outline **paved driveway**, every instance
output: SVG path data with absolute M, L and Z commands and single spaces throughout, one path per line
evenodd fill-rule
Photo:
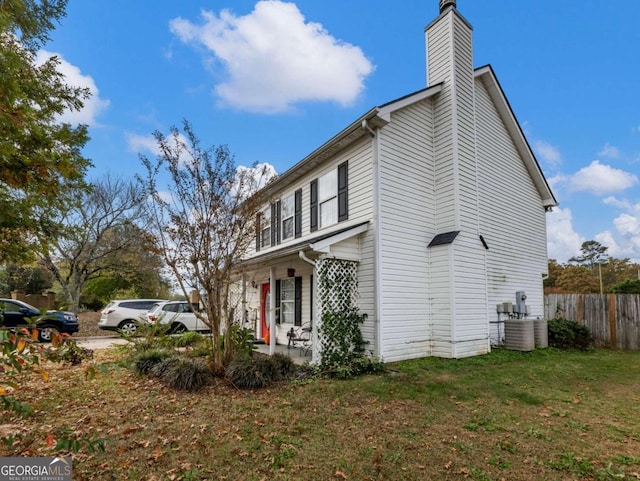
M 93 350 L 103 349 L 107 349 L 112 347 L 116 345 L 123 344 L 129 342 L 117 336 L 100 336 L 98 337 L 94 337 L 74 338 L 79 346 Z

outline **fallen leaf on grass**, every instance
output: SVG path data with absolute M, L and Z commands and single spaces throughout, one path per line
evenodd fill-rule
M 165 454 L 160 447 L 156 447 L 153 452 L 147 459 L 149 461 L 158 461 Z
M 339 470 L 338 469 L 335 473 L 335 476 L 346 480 L 347 479 L 348 479 L 347 475 L 343 472 Z

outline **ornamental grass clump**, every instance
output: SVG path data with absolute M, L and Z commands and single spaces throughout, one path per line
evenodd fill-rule
M 284 354 L 276 353 L 266 359 L 272 367 L 273 379 L 276 381 L 280 380 L 284 380 L 289 378 L 294 375 L 297 369 L 295 364 L 292 358 Z
M 266 387 L 272 380 L 272 369 L 270 365 L 259 356 L 238 356 L 230 363 L 226 370 L 226 376 L 232 384 L 241 389 L 258 389 Z
M 256 354 L 251 356 L 243 355 L 237 356 L 226 369 L 226 377 L 237 387 L 243 389 L 258 389 L 263 388 L 274 382 L 288 379 L 296 373 L 296 366 L 291 358 L 283 354 L 277 353 L 271 356 L 261 355 Z
M 134 357 L 132 364 L 136 373 L 140 375 L 146 375 L 150 373 L 156 365 L 172 356 L 172 352 L 161 348 L 156 348 L 140 352 L 140 353 Z
M 213 379 L 213 375 L 206 362 L 200 359 L 189 358 L 181 356 L 176 356 L 163 367 L 160 378 L 167 386 L 177 390 L 188 391 L 197 391 L 210 384 Z
M 200 342 L 205 337 L 197 331 L 188 331 L 183 333 L 177 338 L 176 338 L 174 342 L 176 347 L 183 347 L 192 346 Z

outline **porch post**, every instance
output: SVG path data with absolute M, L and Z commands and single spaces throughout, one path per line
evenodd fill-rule
M 321 317 L 320 300 L 318 292 L 318 269 L 314 263 L 313 278 L 313 285 L 311 286 L 314 303 L 312 307 L 313 311 L 312 341 L 312 364 L 316 365 L 320 363 L 321 357 L 320 346 L 319 329 L 322 323 Z
M 275 297 L 276 293 L 276 268 L 271 266 L 270 271 L 270 293 L 269 326 L 270 330 L 269 335 L 269 354 L 271 355 L 275 354 L 276 340 L 276 317 L 275 313 L 276 305 L 276 301 Z
M 247 278 L 246 273 L 243 273 L 242 276 L 241 286 L 242 292 L 241 304 L 242 310 L 242 327 L 245 328 L 247 327 L 248 316 L 247 305 Z

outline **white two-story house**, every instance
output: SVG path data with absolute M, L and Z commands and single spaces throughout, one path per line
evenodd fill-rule
M 352 272 L 358 282 L 353 295 L 361 312 L 368 316 L 361 328 L 371 354 L 386 362 L 429 356 L 456 358 L 488 353 L 498 337 L 496 304 L 514 300 L 515 292 L 525 290 L 531 318 L 543 317 L 543 276 L 547 273 L 546 214 L 557 203 L 491 67 L 473 68 L 472 26 L 458 13 L 455 0 L 440 0 L 440 15 L 425 29 L 427 44 L 427 88 L 369 110 L 265 188 L 262 193 L 268 201 L 258 216 L 255 245 L 238 268 L 244 284 L 246 311 L 258 337 L 268 338 L 269 343 L 287 343 L 287 333 L 293 326 L 314 325 L 314 359 L 321 355 L 316 332 L 320 331 L 319 265 L 335 264 Z

